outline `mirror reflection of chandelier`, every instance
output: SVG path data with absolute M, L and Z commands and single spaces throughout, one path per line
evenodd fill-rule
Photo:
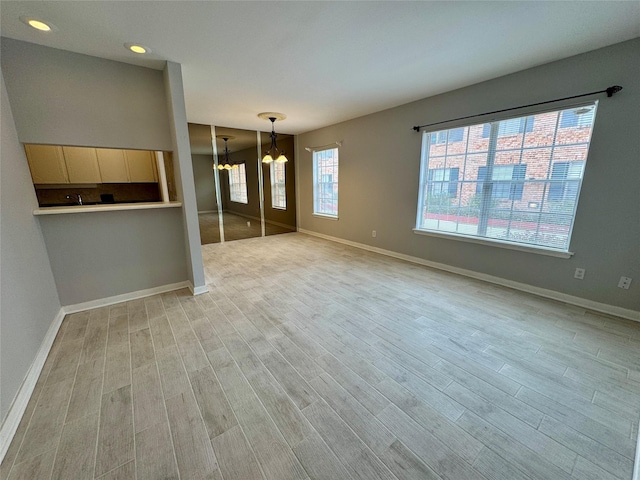
M 219 161 L 217 169 L 222 170 L 226 170 L 237 169 L 238 165 L 231 161 L 229 156 L 230 152 L 227 145 L 228 140 L 235 138 L 231 136 L 217 136 L 217 138 L 222 138 L 224 142 L 224 156 L 223 161 Z
M 278 163 L 283 163 L 288 161 L 283 150 L 278 149 L 276 142 L 277 137 L 274 126 L 276 120 L 282 120 L 286 119 L 286 115 L 281 113 L 273 112 L 263 112 L 258 114 L 258 117 L 262 119 L 268 119 L 272 124 L 272 131 L 270 135 L 271 139 L 271 146 L 265 153 L 262 159 L 262 163 L 268 164 L 274 161 Z

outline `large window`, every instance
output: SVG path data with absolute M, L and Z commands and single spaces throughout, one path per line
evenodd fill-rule
M 235 168 L 228 170 L 229 187 L 230 195 L 230 200 L 234 202 L 248 204 L 245 163 L 241 163 Z
M 270 162 L 271 195 L 272 208 L 286 210 L 286 190 L 285 163 L 281 162 Z
M 314 195 L 314 214 L 334 217 L 338 217 L 338 148 L 331 149 L 313 152 Z
M 423 137 L 419 199 L 416 230 L 482 238 L 493 241 L 541 247 L 567 253 L 588 151 L 597 103 L 591 103 L 579 107 L 435 132 L 424 132 Z

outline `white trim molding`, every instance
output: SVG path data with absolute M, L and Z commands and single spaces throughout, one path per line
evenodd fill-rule
M 448 265 L 372 246 L 299 228 L 298 232 L 373 252 L 421 265 L 469 277 L 547 298 L 606 314 L 617 316 L 627 319 L 640 322 L 640 311 L 633 310 L 594 301 L 539 287 L 494 276 Z
M 143 298 L 154 295 L 184 288 L 188 288 L 193 291 L 190 281 L 185 281 L 151 288 L 100 299 L 90 301 L 72 305 L 63 306 L 64 313 L 68 314 L 111 305 L 137 299 Z
M 188 287 L 191 292 L 194 296 L 200 295 L 206 293 L 208 293 L 209 290 L 207 285 L 206 284 L 201 286 L 194 286 L 189 280 L 188 285 Z
M 48 215 L 71 214 L 96 212 L 115 211 L 151 209 L 173 208 L 182 207 L 182 202 L 142 202 L 138 203 L 116 204 L 82 205 L 67 206 L 51 207 L 37 208 L 33 210 L 33 215 Z
M 502 248 L 536 254 L 569 259 L 575 254 L 569 251 L 565 252 L 548 248 L 513 243 L 500 240 L 466 236 L 450 232 L 437 232 L 418 229 L 413 229 L 414 234 L 430 236 L 471 243 L 479 244 L 487 246 Z
M 32 363 L 12 403 L 9 408 L 7 415 L 0 429 L 0 462 L 3 460 L 27 407 L 29 401 L 32 395 L 41 372 L 61 325 L 66 313 L 62 307 L 59 311 L 50 326 Z
M 171 291 L 188 288 L 196 295 L 208 291 L 208 286 L 194 288 L 189 281 L 184 281 L 143 290 L 61 307 L 55 318 L 51 324 L 32 363 L 24 380 L 18 391 L 0 428 L 0 463 L 5 455 L 21 421 L 55 339 L 62 324 L 65 315 L 78 312 L 150 296 Z

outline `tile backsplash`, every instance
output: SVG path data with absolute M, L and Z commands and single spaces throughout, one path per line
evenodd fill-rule
M 124 184 L 110 183 L 100 184 L 62 185 L 54 187 L 47 185 L 35 185 L 37 198 L 41 207 L 61 205 L 67 205 L 73 202 L 66 198 L 67 195 L 78 194 L 82 195 L 83 203 L 102 203 L 101 195 L 113 195 L 114 203 L 156 202 L 161 200 L 160 192 L 157 183 L 128 183 Z

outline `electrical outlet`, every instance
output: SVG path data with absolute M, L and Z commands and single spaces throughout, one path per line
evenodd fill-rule
M 618 287 L 624 289 L 629 289 L 633 278 L 621 276 L 618 285 Z
M 372 237 L 375 237 L 373 238 L 377 237 L 377 233 L 376 230 L 372 230 Z
M 585 271 L 587 271 L 583 268 L 577 268 L 575 269 L 574 278 L 582 280 L 583 278 L 584 280 Z
M 247 227 L 251 227 L 251 222 L 249 221 L 247 221 Z

